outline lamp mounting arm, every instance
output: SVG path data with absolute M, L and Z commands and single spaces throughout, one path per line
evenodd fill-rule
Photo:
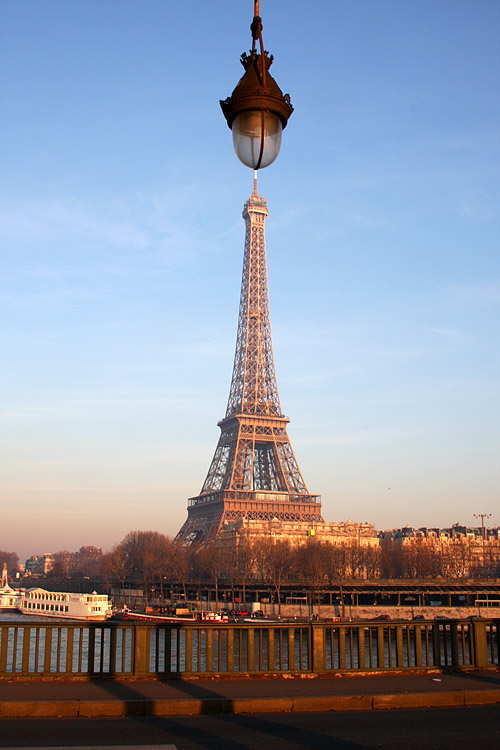
M 254 17 L 250 28 L 252 35 L 252 53 L 255 53 L 256 42 L 258 39 L 259 43 L 261 56 L 262 74 L 262 85 L 266 86 L 266 70 L 262 32 L 263 25 L 262 24 L 262 20 L 259 15 L 259 0 L 255 0 L 254 5 Z

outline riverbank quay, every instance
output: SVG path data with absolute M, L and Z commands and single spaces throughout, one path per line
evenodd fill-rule
M 118 681 L 105 679 L 73 682 L 0 682 L 0 718 L 71 718 L 237 714 L 295 712 L 336 712 L 435 707 L 455 707 L 500 704 L 500 670 L 494 671 L 455 674 L 449 673 L 405 674 L 326 677 L 314 676 L 287 678 L 282 677 L 254 679 L 199 679 Z

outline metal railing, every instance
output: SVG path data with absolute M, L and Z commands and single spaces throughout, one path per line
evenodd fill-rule
M 222 676 L 317 673 L 321 674 L 429 670 L 444 669 L 457 670 L 498 668 L 500 649 L 500 620 L 461 621 L 321 623 L 252 623 L 168 625 L 109 622 L 96 624 L 53 622 L 4 622 L 0 628 L 0 679 L 159 678 L 186 676 Z

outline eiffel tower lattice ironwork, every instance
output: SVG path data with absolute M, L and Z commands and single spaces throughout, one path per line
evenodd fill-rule
M 322 522 L 320 496 L 309 494 L 295 458 L 287 433 L 288 418 L 283 415 L 278 394 L 271 337 L 264 224 L 268 213 L 266 200 L 259 196 L 255 177 L 253 193 L 245 204 L 243 212 L 246 228 L 244 257 L 235 359 L 226 415 L 219 423 L 221 434 L 214 456 L 200 494 L 188 500 L 188 517 L 176 538 L 181 541 L 203 543 L 216 536 L 223 524 L 241 519 L 305 522 Z

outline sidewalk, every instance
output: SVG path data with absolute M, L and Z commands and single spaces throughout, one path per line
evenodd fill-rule
M 410 674 L 358 676 L 251 679 L 215 679 L 123 682 L 115 681 L 47 682 L 0 682 L 0 718 L 55 717 L 99 717 L 191 715 L 195 714 L 340 711 L 447 706 L 467 706 L 500 703 L 500 671 L 454 674 Z

